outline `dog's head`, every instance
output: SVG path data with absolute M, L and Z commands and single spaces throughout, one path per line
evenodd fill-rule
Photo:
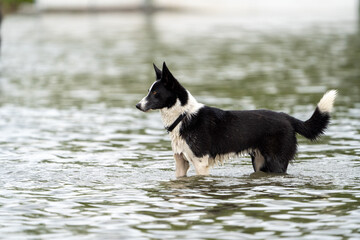
M 169 70 L 164 61 L 162 71 L 154 65 L 154 69 L 156 74 L 156 80 L 150 88 L 148 93 L 136 106 L 138 109 L 145 112 L 149 110 L 153 110 L 166 108 L 170 108 L 175 105 L 178 100 L 179 100 L 182 106 L 186 104 L 188 100 L 188 95 L 186 89 L 177 81 Z

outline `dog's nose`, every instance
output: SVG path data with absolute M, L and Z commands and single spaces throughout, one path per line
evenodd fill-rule
M 141 104 L 139 102 L 137 105 L 136 103 L 136 108 L 140 110 L 141 110 Z

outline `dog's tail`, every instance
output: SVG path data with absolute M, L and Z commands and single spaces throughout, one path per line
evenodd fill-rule
M 290 117 L 290 121 L 296 132 L 307 138 L 311 140 L 315 140 L 324 133 L 330 121 L 330 113 L 332 110 L 335 99 L 337 95 L 337 90 L 331 90 L 326 92 L 319 102 L 312 116 L 307 121 L 302 121 L 292 117 Z

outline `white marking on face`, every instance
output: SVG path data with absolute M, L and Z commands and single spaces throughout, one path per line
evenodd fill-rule
M 144 109 L 147 103 L 147 100 L 146 99 L 148 95 L 146 96 L 139 102 L 140 104 L 140 108 L 143 109 Z
M 149 90 L 149 94 L 151 92 L 153 87 L 155 84 L 156 83 L 158 82 L 156 81 L 150 86 Z
M 148 103 L 147 98 L 151 92 L 153 87 L 156 82 L 156 81 L 150 86 L 148 94 L 139 102 L 140 104 L 141 109 L 144 109 L 147 103 Z

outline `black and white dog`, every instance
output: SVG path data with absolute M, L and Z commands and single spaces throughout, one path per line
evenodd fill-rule
M 337 92 L 336 90 L 328 91 L 319 102 L 312 116 L 306 121 L 302 121 L 284 113 L 280 113 L 267 110 L 227 111 L 212 107 L 206 106 L 196 101 L 194 97 L 176 80 L 164 62 L 162 71 L 155 66 L 156 80 L 149 89 L 148 95 L 141 100 L 136 106 L 140 111 L 160 110 L 163 123 L 169 133 L 176 163 L 176 177 L 186 176 L 190 162 L 194 165 L 196 173 L 200 175 L 208 175 L 211 167 L 215 164 L 223 163 L 228 158 L 241 154 L 250 154 L 254 171 L 259 171 L 277 173 L 285 173 L 289 162 L 294 159 L 297 149 L 296 132 L 311 140 L 315 140 L 323 133 L 329 124 L 330 115 Z

